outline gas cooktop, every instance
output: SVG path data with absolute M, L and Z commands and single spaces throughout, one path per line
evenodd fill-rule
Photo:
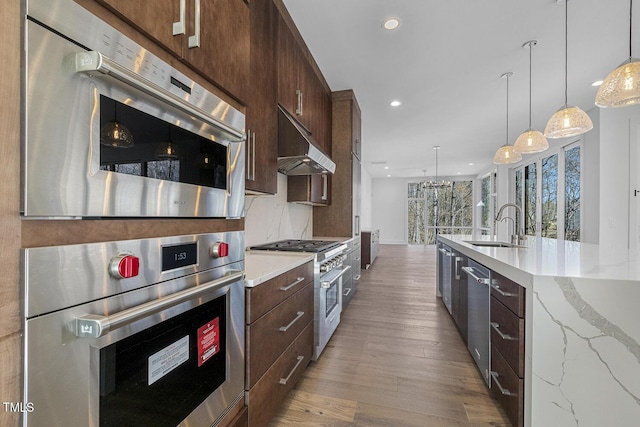
M 311 252 L 318 253 L 326 251 L 338 246 L 342 243 L 336 241 L 316 240 L 299 240 L 291 239 L 289 240 L 283 240 L 250 247 L 251 250 L 291 251 L 298 252 Z

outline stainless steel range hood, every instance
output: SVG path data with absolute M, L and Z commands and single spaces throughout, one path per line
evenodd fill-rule
M 278 104 L 278 168 L 279 172 L 289 175 L 307 175 L 325 173 L 334 173 L 336 165 L 320 148 L 310 132 L 289 113 Z

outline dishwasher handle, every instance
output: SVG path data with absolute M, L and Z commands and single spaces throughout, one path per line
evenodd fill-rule
M 463 268 L 462 266 L 462 271 L 466 272 L 466 273 L 480 284 L 490 285 L 490 279 L 486 277 L 482 277 L 475 273 L 475 269 L 473 267 L 465 266 Z

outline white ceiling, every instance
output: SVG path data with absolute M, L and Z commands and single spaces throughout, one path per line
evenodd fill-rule
M 332 90 L 353 89 L 362 109 L 363 166 L 374 177 L 422 177 L 424 168 L 428 177 L 435 174 L 434 145 L 440 145 L 439 176 L 474 175 L 490 170 L 494 153 L 506 140 L 506 80 L 499 76 L 508 71 L 514 72 L 509 85 L 509 141 L 512 145 L 518 135 L 528 128 L 529 112 L 529 49 L 521 46 L 533 38 L 539 42 L 533 49 L 532 112 L 532 128 L 542 131 L 551 115 L 564 104 L 564 1 L 551 0 L 283 0 Z M 592 109 L 597 88 L 591 86 L 592 82 L 603 78 L 629 56 L 629 0 L 573 0 L 568 3 L 569 12 L 568 63 L 568 102 L 587 111 Z M 633 37 L 634 57 L 640 56 L 640 7 L 636 6 Z M 397 30 L 390 32 L 382 29 L 382 22 L 389 17 L 398 17 L 402 23 Z M 395 98 L 403 103 L 394 109 L 388 105 Z M 563 141 L 549 139 L 551 147 L 558 146 Z M 377 162 L 386 162 L 387 170 Z

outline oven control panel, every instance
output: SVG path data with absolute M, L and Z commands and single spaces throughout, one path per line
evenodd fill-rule
M 324 262 L 320 265 L 320 272 L 324 273 L 332 270 L 336 268 L 341 266 L 345 260 L 346 260 L 347 256 L 346 254 L 341 254 L 337 256 Z

